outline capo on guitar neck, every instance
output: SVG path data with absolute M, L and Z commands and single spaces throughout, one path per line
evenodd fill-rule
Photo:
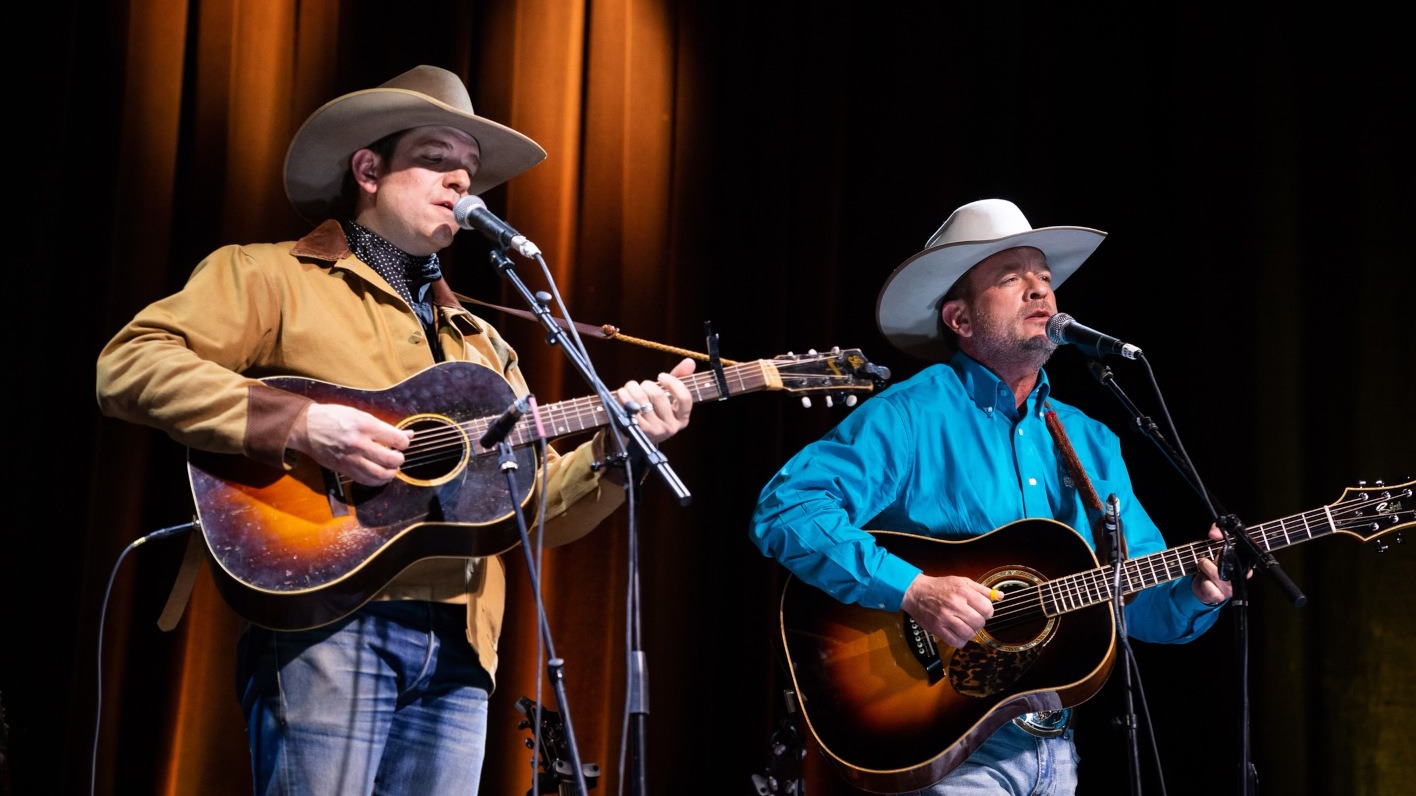
M 719 391 L 719 401 L 726 400 L 729 396 L 728 384 L 725 375 L 722 361 L 720 357 L 718 342 L 719 336 L 712 329 L 712 321 L 705 321 L 706 342 L 709 366 L 714 375 Z

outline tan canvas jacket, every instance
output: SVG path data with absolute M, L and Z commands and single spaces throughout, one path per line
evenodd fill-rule
M 110 416 L 156 427 L 187 448 L 245 456 L 272 467 L 289 468 L 286 440 L 310 400 L 259 381 L 270 376 L 300 376 L 360 390 L 384 390 L 434 365 L 424 330 L 411 308 L 372 268 L 352 256 L 339 223 L 330 219 L 297 242 L 223 246 L 200 262 L 181 291 L 146 306 L 104 346 L 97 360 L 97 397 L 101 411 Z M 504 616 L 505 573 L 498 556 L 484 560 L 426 559 L 401 572 L 375 599 L 421 599 L 468 604 L 468 636 L 488 671 L 496 676 L 496 646 Z M 624 501 L 623 489 L 602 479 L 589 465 L 603 456 L 602 436 L 598 435 L 563 456 L 552 451 L 547 458 L 547 546 L 561 545 L 585 535 Z M 466 311 L 443 280 L 434 284 L 434 303 L 438 309 L 438 339 L 445 360 L 475 361 L 503 375 L 517 396 L 529 393 L 512 349 L 491 325 Z

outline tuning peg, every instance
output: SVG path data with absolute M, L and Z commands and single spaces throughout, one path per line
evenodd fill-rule
M 812 405 L 812 402 L 809 396 L 802 396 L 801 401 L 802 406 L 809 409 Z
M 833 399 L 830 395 L 826 395 L 824 399 L 827 408 L 831 408 L 835 405 Z
M 846 397 L 846 407 L 854 407 L 858 403 L 858 399 L 856 395 L 853 394 Z

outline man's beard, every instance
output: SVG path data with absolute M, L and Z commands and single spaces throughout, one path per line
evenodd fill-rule
M 1005 368 L 1017 368 L 1040 369 L 1050 358 L 1058 346 L 1042 334 L 1023 337 L 1016 332 L 1015 317 L 1006 322 L 983 316 L 975 312 L 974 319 L 976 330 L 973 336 L 978 355 L 985 363 Z

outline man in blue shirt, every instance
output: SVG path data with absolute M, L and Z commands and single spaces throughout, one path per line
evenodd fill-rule
M 1039 670 L 1064 647 L 1058 635 L 1081 622 L 1048 610 L 1036 627 L 1005 638 L 984 625 L 1053 577 L 1097 569 L 1088 549 L 1107 505 L 1116 506 L 1127 559 L 1167 549 L 1162 534 L 1135 497 L 1116 434 L 1053 396 L 1043 366 L 1055 349 L 1044 328 L 1057 309 L 1053 291 L 1098 248 L 1106 233 L 1084 227 L 1032 227 L 1013 202 L 989 198 L 957 208 L 920 252 L 893 271 L 878 297 L 877 322 L 892 345 L 936 363 L 868 400 L 823 438 L 803 448 L 763 487 L 749 533 L 758 547 L 823 596 L 809 613 L 831 612 L 843 604 L 862 614 L 808 629 L 810 647 L 797 647 L 792 671 L 807 719 L 831 762 L 854 784 L 879 793 L 1074 793 L 1077 761 L 1066 708 L 1094 694 L 1109 672 L 1112 608 L 1101 607 L 1102 653 L 1076 676 L 1064 665 L 1053 681 Z M 1232 588 L 1207 558 L 1188 576 L 1155 582 L 1127 599 L 1123 628 L 1134 638 L 1157 643 L 1186 643 L 1210 629 Z M 1042 561 L 1035 567 L 948 568 L 1004 534 L 1019 549 L 1007 562 L 1026 562 L 1029 551 L 1052 550 L 1059 531 L 1082 552 L 1082 566 Z M 944 541 L 932 543 L 891 544 L 905 533 Z M 825 687 L 819 701 L 810 690 L 834 675 L 846 681 Z M 937 553 L 944 566 L 927 568 L 922 553 Z M 793 621 L 784 598 L 784 625 Z

